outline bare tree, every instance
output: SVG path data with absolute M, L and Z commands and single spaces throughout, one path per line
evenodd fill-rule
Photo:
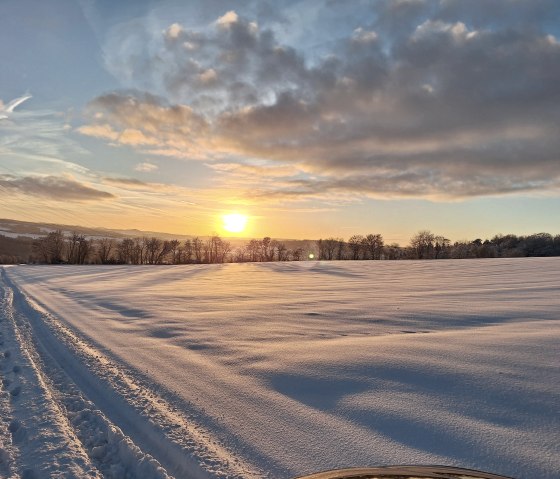
M 61 230 L 54 231 L 56 232 L 51 232 L 47 235 L 51 260 L 52 263 L 57 264 L 64 262 L 64 236 Z
M 292 257 L 293 261 L 301 261 L 303 258 L 304 252 L 303 248 L 299 247 L 300 248 L 295 248 L 292 252 Z
M 272 241 L 270 237 L 264 237 L 261 241 L 262 254 L 262 258 L 261 261 L 272 261 L 274 252 L 271 243 Z
M 172 251 L 173 245 L 173 241 L 162 241 L 160 238 L 152 237 L 145 242 L 146 246 L 146 251 L 145 260 L 147 264 L 163 264 L 168 254 Z M 177 240 L 177 246 L 179 243 Z
M 435 235 L 428 230 L 424 230 L 419 232 L 411 238 L 410 242 L 411 248 L 414 250 L 416 259 L 427 259 L 433 257 Z
M 119 263 L 126 264 L 133 264 L 133 258 L 135 246 L 135 241 L 130 238 L 124 238 L 121 242 L 117 244 L 117 259 Z
M 219 263 L 223 263 L 228 261 L 228 256 L 230 253 L 232 249 L 231 243 L 228 241 L 222 240 L 220 245 L 220 249 L 218 250 L 218 254 L 217 259 Z
M 231 250 L 231 243 L 227 241 L 222 240 L 218 235 L 214 235 L 206 241 L 203 247 L 204 253 L 204 263 L 222 263 L 226 261 L 227 256 Z
M 325 240 L 321 239 L 320 239 L 316 241 L 317 251 L 317 259 L 322 260 L 326 259 L 326 255 Z
M 182 251 L 180 243 L 178 240 L 174 239 L 174 240 L 169 241 L 169 251 L 171 258 L 172 265 L 173 264 L 180 264 L 181 262 Z
M 187 239 L 184 243 L 183 249 L 182 252 L 182 262 L 185 263 L 190 263 L 192 262 L 193 254 L 193 245 L 191 241 L 192 240 Z
M 401 259 L 403 254 L 402 249 L 398 243 L 391 243 L 391 244 L 384 247 L 384 254 L 386 259 L 390 260 L 394 260 Z
M 43 263 L 50 263 L 50 254 L 49 245 L 45 238 L 41 238 L 34 241 L 32 248 L 33 253 L 39 257 L 39 261 Z
M 194 256 L 195 262 L 198 263 L 202 263 L 203 261 L 203 243 L 201 239 L 197 237 L 195 237 L 192 241 L 192 245 Z
M 89 261 L 89 257 L 91 250 L 91 241 L 87 239 L 84 235 L 74 232 L 67 238 L 67 261 L 72 264 L 84 264 Z
M 131 257 L 131 264 L 144 264 L 146 260 L 145 256 L 146 252 L 146 247 L 148 240 L 147 238 L 135 238 L 133 241 L 133 245 Z
M 335 259 L 336 252 L 338 247 L 339 241 L 337 238 L 330 237 L 322 241 L 322 248 L 323 250 L 321 255 L 320 253 L 320 259 L 332 260 Z
M 157 264 L 157 259 L 161 250 L 163 246 L 163 241 L 155 237 L 153 237 L 145 241 L 145 247 L 146 253 L 145 260 L 147 264 Z
M 350 248 L 353 260 L 357 260 L 361 258 L 363 249 L 364 241 L 364 237 L 361 235 L 353 235 L 348 241 L 349 248 Z
M 111 262 L 113 249 L 115 248 L 115 243 L 113 239 L 109 238 L 102 238 L 98 240 L 97 249 L 97 256 L 101 264 L 107 264 Z
M 343 260 L 344 258 L 346 248 L 346 244 L 342 238 L 338 238 L 337 242 L 336 259 L 339 260 Z
M 434 236 L 434 258 L 439 259 L 447 257 L 450 246 L 450 240 L 442 236 Z
M 289 257 L 288 252 L 288 250 L 285 244 L 281 242 L 277 242 L 276 247 L 277 253 L 277 257 L 278 261 L 287 261 Z
M 247 253 L 248 257 L 251 262 L 261 261 L 262 245 L 261 247 L 260 241 L 253 239 L 245 246 Z
M 374 260 L 378 260 L 381 258 L 381 254 L 383 250 L 384 243 L 383 238 L 380 234 L 368 234 L 364 239 L 364 245 L 368 252 L 371 259 Z
M 92 244 L 90 240 L 85 237 L 86 236 L 81 235 L 78 241 L 77 264 L 86 264 L 89 260 L 89 256 L 92 248 L 91 247 Z
M 239 247 L 241 248 L 236 248 L 234 252 L 233 253 L 233 258 L 234 262 L 241 263 L 242 263 L 247 261 L 248 253 L 247 247 Z
M 38 253 L 45 263 L 52 264 L 59 264 L 64 262 L 65 239 L 61 230 L 57 230 L 48 233 L 45 237 L 39 239 L 34 246 L 34 250 Z
M 77 253 L 79 244 L 80 236 L 78 233 L 74 232 L 67 238 L 67 259 L 69 263 L 74 264 L 78 263 L 77 257 Z

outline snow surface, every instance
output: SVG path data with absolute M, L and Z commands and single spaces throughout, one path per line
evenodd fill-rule
M 263 477 L 286 478 L 331 468 L 396 464 L 442 464 L 478 469 L 525 479 L 560 478 L 560 258 L 379 262 L 317 262 L 172 266 L 23 266 L 3 268 L 0 286 L 0 368 L 3 384 L 0 400 L 0 477 Z
M 23 237 L 36 239 L 44 236 L 46 235 L 40 234 L 24 233 L 20 233 L 2 230 L 0 230 L 0 235 L 5 237 L 14 238 L 18 238 Z

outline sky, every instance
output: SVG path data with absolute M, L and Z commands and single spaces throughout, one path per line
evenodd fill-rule
M 202 235 L 223 232 L 221 217 L 234 212 L 249 217 L 243 237 L 312 238 L 380 233 L 388 243 L 406 244 L 417 231 L 427 229 L 456 241 L 505 234 L 560 233 L 560 3 L 556 0 L 312 0 L 258 1 L 186 0 L 1 0 L 0 11 L 0 217 L 28 221 Z

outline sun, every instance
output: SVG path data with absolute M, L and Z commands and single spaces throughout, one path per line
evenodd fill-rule
M 223 221 L 223 228 L 227 231 L 233 233 L 238 233 L 243 232 L 245 228 L 248 220 L 248 216 L 237 213 L 230 213 L 232 214 L 227 214 L 222 217 Z

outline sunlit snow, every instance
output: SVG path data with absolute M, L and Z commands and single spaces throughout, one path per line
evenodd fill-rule
M 132 267 L 128 266 L 26 266 L 5 268 L 1 287 L 14 297 L 5 296 L 4 318 L 12 308 L 22 332 L 28 327 L 43 344 L 35 346 L 69 376 L 57 386 L 63 404 L 67 388 L 75 386 L 103 417 L 136 447 L 123 468 L 132 467 L 130 458 L 148 461 L 155 477 L 192 475 L 198 477 L 288 477 L 339 467 L 399 464 L 443 464 L 479 469 L 520 478 L 554 478 L 560 469 L 560 258 L 379 262 L 316 262 Z M 81 453 L 81 468 L 98 468 L 109 456 L 105 449 L 97 449 L 98 459 L 86 445 Z M 17 442 L 2 453 L 18 468 Z M 32 419 L 22 416 L 32 429 Z

